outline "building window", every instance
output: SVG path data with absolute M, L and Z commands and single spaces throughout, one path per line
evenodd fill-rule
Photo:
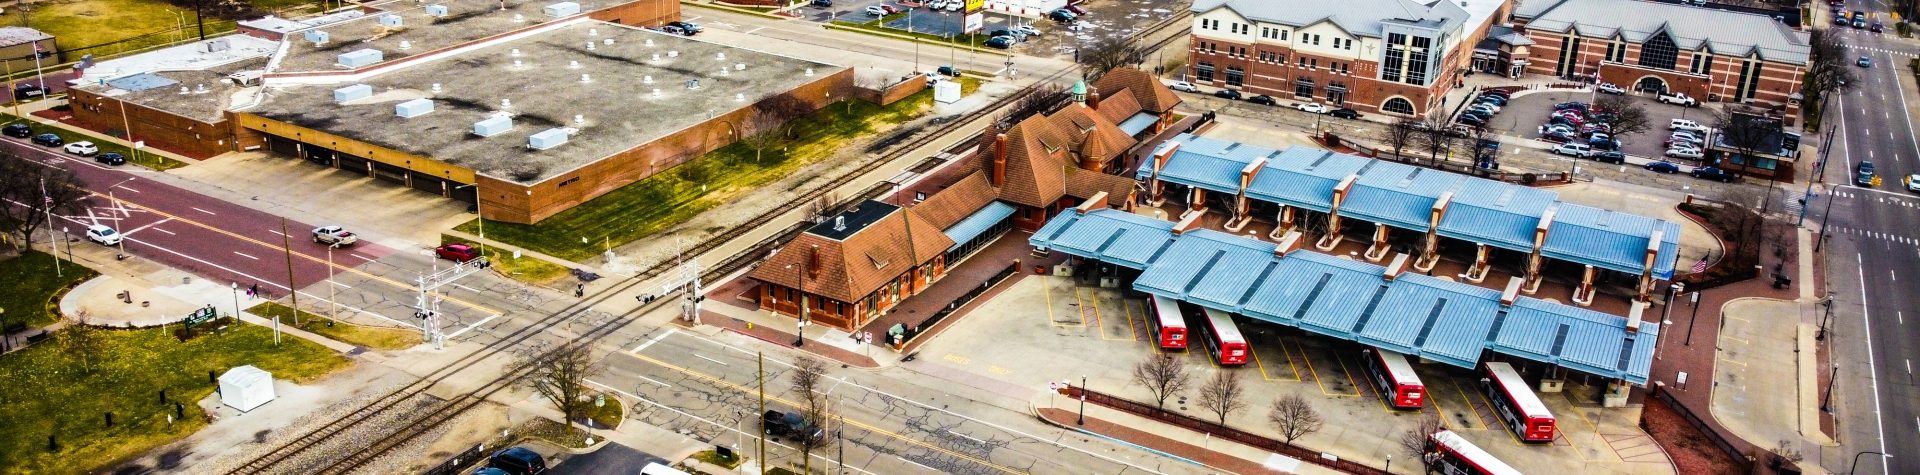
M 1278 39 L 1284 41 L 1288 39 L 1288 30 L 1278 30 Z
M 1219 21 L 1211 19 L 1201 19 L 1201 28 L 1209 30 L 1218 30 Z
M 1562 44 L 1566 46 L 1561 50 L 1559 59 L 1556 64 L 1556 68 L 1555 75 L 1563 78 L 1570 77 L 1577 72 L 1574 68 L 1575 61 L 1578 57 L 1578 52 L 1582 46 L 1582 42 L 1581 38 L 1569 35 L 1563 39 Z
M 1313 69 L 1317 69 L 1317 58 L 1309 58 L 1308 69 L 1312 70 Z
M 1208 53 L 1212 54 L 1213 53 L 1217 53 L 1217 43 L 1209 42 L 1205 45 L 1207 46 Z
M 1214 66 L 1208 62 L 1201 62 L 1196 65 L 1195 71 L 1197 79 L 1204 82 L 1212 82 L 1214 79 Z
M 1230 25 L 1231 32 L 1235 34 L 1247 34 L 1250 30 L 1250 25 L 1238 23 L 1234 23 Z
M 1674 70 L 1677 60 L 1677 48 L 1666 33 L 1661 33 L 1643 43 L 1639 61 L 1640 66 L 1666 70 Z
M 1341 74 L 1349 74 L 1349 65 L 1352 63 L 1339 63 L 1339 70 Z
M 1226 69 L 1226 82 L 1228 86 L 1238 87 L 1244 85 L 1245 72 L 1239 67 L 1235 66 L 1228 66 Z
M 1311 45 L 1320 45 L 1321 35 L 1315 34 L 1310 35 L 1306 35 Z
M 1432 39 L 1424 37 L 1412 37 L 1406 69 L 1406 83 L 1420 85 L 1427 85 L 1427 72 L 1429 68 L 1429 49 Z
M 1410 101 L 1399 97 L 1388 99 L 1382 106 L 1382 111 L 1393 113 L 1410 115 L 1414 114 L 1414 108 Z
M 1315 90 L 1315 86 L 1312 80 L 1303 78 L 1296 81 L 1295 96 L 1298 98 L 1309 99 L 1313 97 Z
M 1389 44 L 1385 54 L 1385 59 L 1382 63 L 1382 72 L 1381 79 L 1390 82 L 1398 82 L 1401 80 L 1402 68 L 1402 64 L 1404 60 L 1405 50 L 1398 44 Z
M 1695 74 L 1707 74 L 1711 71 L 1713 59 L 1713 55 L 1703 52 L 1697 52 L 1693 55 L 1689 72 Z

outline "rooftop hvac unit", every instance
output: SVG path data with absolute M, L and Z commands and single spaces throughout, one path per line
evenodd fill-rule
M 553 17 L 564 17 L 574 15 L 580 13 L 580 4 L 573 2 L 562 2 L 547 5 L 543 8 L 543 12 L 548 16 Z
M 230 50 L 231 47 L 230 40 L 223 38 L 211 40 L 204 43 L 204 51 L 210 53 Z
M 364 84 L 356 84 L 340 88 L 333 90 L 335 103 L 344 103 L 369 97 L 373 94 L 373 90 L 372 86 Z
M 421 98 L 406 101 L 396 104 L 395 109 L 396 115 L 401 118 L 411 118 L 426 114 L 434 110 L 434 103 L 429 99 Z
M 307 30 L 304 34 L 305 39 L 317 45 L 328 43 L 330 37 L 327 32 L 319 30 Z
M 379 16 L 378 21 L 381 25 L 389 27 L 399 27 L 403 25 L 403 20 L 401 16 L 397 14 L 388 13 Z
M 424 7 L 424 12 L 428 15 L 434 17 L 444 17 L 448 15 L 448 7 L 440 4 L 432 4 Z
M 571 131 L 565 128 L 552 128 L 530 135 L 528 139 L 527 148 L 534 150 L 547 150 L 563 144 L 567 142 Z
M 373 64 L 383 60 L 383 52 L 373 49 L 362 49 L 338 55 L 338 64 L 350 68 L 356 68 Z
M 473 134 L 483 137 L 489 137 L 503 133 L 512 128 L 512 121 L 511 117 L 504 115 L 497 115 L 473 124 Z

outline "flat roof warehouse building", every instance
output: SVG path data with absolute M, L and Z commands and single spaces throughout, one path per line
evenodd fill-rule
M 756 115 L 776 115 L 780 122 L 854 95 L 849 68 L 704 42 L 615 23 L 628 16 L 651 23 L 677 18 L 677 3 L 644 0 L 586 13 L 578 3 L 509 3 L 503 11 L 495 1 L 456 1 L 422 5 L 412 2 L 389 3 L 354 18 L 276 33 L 283 37 L 260 75 L 260 85 L 234 92 L 228 112 L 235 150 L 264 149 L 464 201 L 476 201 L 485 219 L 530 224 L 605 193 L 680 164 L 755 133 Z

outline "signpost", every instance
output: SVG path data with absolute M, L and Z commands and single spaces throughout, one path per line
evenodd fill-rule
M 198 309 L 188 315 L 183 322 L 188 329 L 199 324 L 212 320 L 216 315 L 215 309 L 211 305 Z

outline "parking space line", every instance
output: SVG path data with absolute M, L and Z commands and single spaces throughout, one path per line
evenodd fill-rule
M 1597 426 L 1584 413 L 1579 406 L 1574 406 L 1573 412 L 1588 426 L 1592 434 L 1597 438 L 1602 438 Z M 1584 451 L 1578 450 L 1578 445 L 1572 443 L 1571 437 L 1567 437 L 1570 445 L 1575 447 L 1577 452 L 1581 452 L 1583 460 L 1590 462 L 1624 462 L 1624 460 L 1617 451 L 1614 451 L 1614 456 L 1610 459 L 1606 458 L 1596 459 L 1587 459 L 1584 455 Z M 1611 444 L 1607 444 L 1609 450 L 1612 450 Z M 1566 401 L 1571 405 L 1573 403 L 1570 399 Z M 1565 392 L 1561 394 L 1565 397 Z
M 1096 319 L 1098 323 L 1101 339 L 1109 341 L 1137 341 L 1137 336 L 1130 336 L 1125 338 L 1108 336 L 1107 326 L 1110 322 L 1110 306 L 1108 312 L 1102 312 L 1100 304 L 1101 297 L 1105 297 L 1105 293 L 1095 288 L 1095 296 L 1093 300 Z M 1121 297 L 1119 306 L 1128 326 L 1128 334 L 1132 334 L 1131 325 L 1132 327 L 1131 308 L 1123 297 Z
M 1307 375 L 1302 375 L 1299 370 L 1299 365 L 1296 361 L 1300 361 L 1304 362 L 1305 358 L 1305 353 L 1303 348 L 1300 350 L 1301 358 L 1296 360 L 1286 346 L 1286 340 L 1282 340 L 1281 346 L 1287 357 L 1289 365 L 1297 378 L 1304 381 L 1306 376 L 1312 376 L 1318 381 L 1317 375 L 1313 375 L 1309 364 L 1309 371 Z M 1295 347 L 1299 346 L 1299 342 L 1294 342 Z
M 1336 397 L 1352 396 L 1346 394 L 1336 393 L 1328 391 L 1324 383 L 1324 378 L 1319 376 L 1309 356 L 1308 357 L 1305 350 L 1302 346 L 1301 351 L 1304 360 L 1310 373 L 1314 375 L 1316 384 L 1325 396 Z
M 1344 357 L 1338 352 L 1332 352 L 1341 368 L 1343 374 L 1347 379 L 1349 383 L 1356 387 L 1355 396 L 1363 397 L 1369 397 L 1371 391 L 1359 391 L 1360 384 L 1353 377 L 1348 367 L 1344 362 Z
M 1140 339 L 1140 331 L 1136 328 L 1136 324 L 1144 324 L 1146 315 L 1145 302 L 1141 301 L 1137 302 L 1140 310 L 1138 314 L 1141 318 L 1135 319 L 1136 312 L 1134 311 L 1136 302 L 1128 300 L 1122 295 L 1122 305 L 1125 310 L 1128 321 L 1127 327 L 1130 335 L 1130 340 L 1137 341 Z
M 1269 375 L 1259 355 L 1259 351 L 1249 351 L 1263 379 L 1267 381 L 1300 381 L 1297 374 L 1293 379 L 1281 378 L 1276 378 Z

